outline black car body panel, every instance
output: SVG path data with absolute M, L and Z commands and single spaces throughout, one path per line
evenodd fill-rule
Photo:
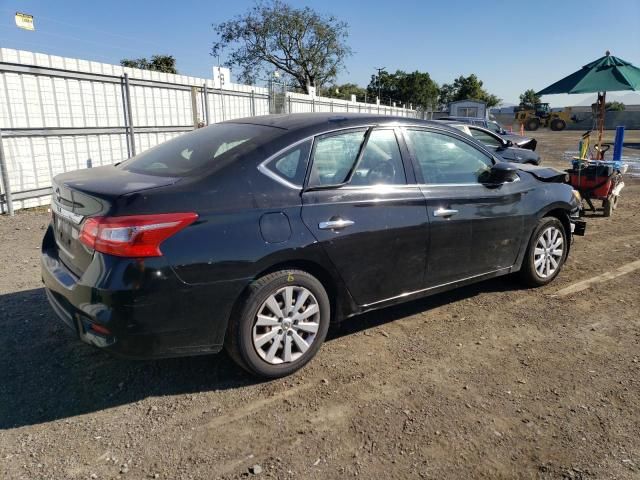
M 444 123 L 371 115 L 300 114 L 249 118 L 228 122 L 224 125 L 258 125 L 270 128 L 265 143 L 247 144 L 239 155 L 230 150 L 217 165 L 203 165 L 196 175 L 148 175 L 128 170 L 131 163 L 63 174 L 54 178 L 53 219 L 42 242 L 42 277 L 53 309 L 76 330 L 82 340 L 123 356 L 145 358 L 216 352 L 222 348 L 228 324 L 252 281 L 266 273 L 285 268 L 300 268 L 319 278 L 330 294 L 334 322 L 366 311 L 518 270 L 536 220 L 552 211 L 569 227 L 569 213 L 578 207 L 570 186 L 536 179 L 548 174 L 521 168 L 516 181 L 500 185 L 430 185 L 420 172 L 415 147 L 407 141 L 406 128 L 434 132 L 456 140 L 491 158 L 493 154 L 476 141 Z M 303 185 L 269 172 L 271 160 L 290 148 L 327 133 L 360 127 L 392 129 L 396 136 L 406 181 L 398 185 L 351 186 L 342 184 L 308 188 L 309 167 L 302 165 Z M 93 251 L 77 240 L 83 220 L 97 215 L 113 217 L 195 211 L 198 220 L 161 243 L 162 257 L 128 258 Z M 349 228 L 335 230 L 319 228 L 324 221 L 341 218 L 353 221 Z M 454 218 L 442 218 L 436 213 L 444 207 L 459 211 Z M 215 125 L 181 137 L 186 142 L 189 135 L 206 135 Z M 309 164 L 312 153 L 300 160 Z

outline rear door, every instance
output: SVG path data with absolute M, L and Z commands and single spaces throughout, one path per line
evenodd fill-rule
M 527 191 L 520 181 L 493 187 L 480 183 L 493 164 L 493 158 L 462 136 L 452 132 L 423 129 L 407 129 L 405 133 L 426 200 L 430 224 L 430 242 L 425 283 L 429 286 L 439 285 L 512 266 L 515 262 L 524 232 L 524 218 L 521 207 L 521 200 Z
M 358 305 L 368 305 L 422 288 L 428 242 L 428 222 L 424 197 L 416 183 L 408 184 L 400 147 L 395 130 L 391 128 L 377 128 L 372 130 L 360 129 L 342 131 L 317 138 L 314 143 L 311 167 L 303 197 L 302 218 L 306 225 L 321 244 L 339 272 Z M 413 172 L 409 171 L 409 178 L 413 181 Z

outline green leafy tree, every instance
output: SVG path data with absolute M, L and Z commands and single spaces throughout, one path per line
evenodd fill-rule
M 445 84 L 441 87 L 440 100 L 441 105 L 446 107 L 451 101 L 465 100 L 469 99 L 482 101 L 486 103 L 487 107 L 493 107 L 499 104 L 502 100 L 495 95 L 488 93 L 483 87 L 483 82 L 474 74 L 467 76 L 460 76 L 454 80 L 453 84 Z
M 381 103 L 394 102 L 407 105 L 411 104 L 415 108 L 425 110 L 431 108 L 437 103 L 439 91 L 438 85 L 433 81 L 428 73 L 416 71 L 408 73 L 398 69 L 394 74 L 383 70 L 379 75 L 372 75 L 371 80 L 367 88 L 369 96 L 374 99 L 380 91 Z
M 611 102 L 606 102 L 605 105 L 606 111 L 624 111 L 625 109 L 625 104 L 621 102 L 615 101 Z
M 326 88 L 322 88 L 319 92 L 320 95 L 326 97 L 333 98 L 350 100 L 352 95 L 356 95 L 357 100 L 364 100 L 367 90 L 353 83 L 347 83 L 339 85 L 334 84 Z
M 170 55 L 153 55 L 150 60 L 146 58 L 132 59 L 123 59 L 119 62 L 122 66 L 126 67 L 157 71 L 167 73 L 177 74 L 178 72 L 176 68 L 176 61 L 174 57 Z
M 310 87 L 320 88 L 334 80 L 340 70 L 344 68 L 344 59 L 352 53 L 346 42 L 348 35 L 348 25 L 333 15 L 323 15 L 308 7 L 296 8 L 280 0 L 269 0 L 258 3 L 245 13 L 225 22 L 213 25 L 218 38 L 213 44 L 211 54 L 216 56 L 224 52 L 226 56 L 225 64 L 231 67 L 236 66 L 240 68 L 239 79 L 247 83 L 254 83 L 260 74 L 270 74 L 275 70 L 294 80 L 298 87 L 308 92 Z
M 527 89 L 524 93 L 519 96 L 520 102 L 520 107 L 533 109 L 536 104 L 540 103 L 541 99 L 536 93 L 534 89 Z

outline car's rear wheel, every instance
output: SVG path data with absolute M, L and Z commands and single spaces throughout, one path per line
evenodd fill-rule
M 321 282 L 306 272 L 298 270 L 282 270 L 259 278 L 250 285 L 248 293 L 238 311 L 237 317 L 231 319 L 226 345 L 227 350 L 235 361 L 251 373 L 264 378 L 276 378 L 288 375 L 304 366 L 316 353 L 325 339 L 330 319 L 330 302 L 326 291 Z
M 545 217 L 539 221 L 530 240 L 520 273 L 520 277 L 527 285 L 535 287 L 548 284 L 558 275 L 566 259 L 568 250 L 568 238 L 563 224 L 556 217 Z

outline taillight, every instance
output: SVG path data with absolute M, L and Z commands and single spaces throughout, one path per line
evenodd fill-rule
M 148 257 L 161 256 L 160 243 L 192 223 L 199 217 L 196 213 L 170 213 L 168 214 L 159 214 L 111 217 L 97 217 L 87 218 L 83 223 L 79 238 L 82 243 L 99 252 L 117 256 L 130 257 Z

